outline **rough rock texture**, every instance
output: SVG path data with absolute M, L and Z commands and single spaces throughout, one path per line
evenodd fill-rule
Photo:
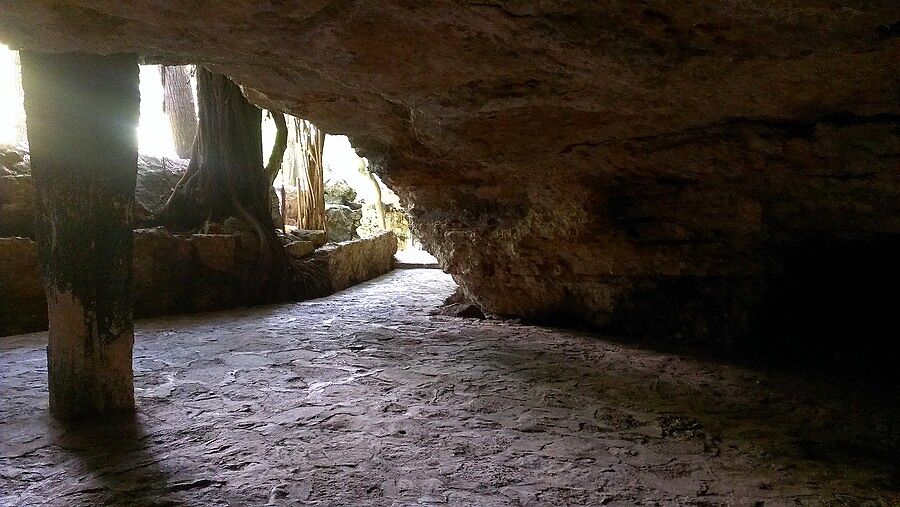
M 342 180 L 334 181 L 330 180 L 326 182 L 324 197 L 327 204 L 339 204 L 348 206 L 355 202 L 357 197 L 357 193 L 346 181 Z
M 299 259 L 307 256 L 313 253 L 317 247 L 312 241 L 293 241 L 283 246 L 285 250 L 290 258 L 295 259 Z
M 896 0 L 785 3 L 776 0 L 607 2 L 581 0 L 458 2 L 311 1 L 292 5 L 230 1 L 200 4 L 185 0 L 8 0 L 0 14 L 0 39 L 18 46 L 50 50 L 137 51 L 159 61 L 206 63 L 264 94 L 266 101 L 335 133 L 348 133 L 381 176 L 404 197 L 423 241 L 475 301 L 490 314 L 551 318 L 565 316 L 625 329 L 720 336 L 742 333 L 785 269 L 784 260 L 811 240 L 881 244 L 900 235 L 898 152 L 899 61 L 898 12 Z
M 215 310 L 259 303 L 251 288 L 260 277 L 256 237 L 233 234 L 172 234 L 163 228 L 135 230 L 133 263 L 134 283 L 134 312 L 140 317 Z M 310 241 L 301 242 L 309 252 L 299 252 L 300 246 L 289 248 L 304 266 L 295 274 L 293 295 L 299 298 L 323 296 L 386 273 L 392 268 L 392 257 L 396 248 L 396 239 L 389 233 L 378 237 L 330 246 L 312 253 L 321 243 L 321 232 Z M 22 238 L 0 238 L 0 336 L 47 329 L 47 308 L 38 268 L 34 241 Z
M 30 160 L 28 151 L 20 147 L 0 146 L 0 237 L 34 237 L 34 189 L 31 177 Z M 138 171 L 135 198 L 137 204 L 150 211 L 156 210 L 163 204 L 186 168 L 188 161 L 140 155 L 138 159 Z
M 30 176 L 29 155 L 27 151 L 21 148 L 10 146 L 0 146 L 0 237 L 21 236 L 33 236 L 34 219 L 33 206 L 34 187 Z
M 354 209 L 345 205 L 337 204 L 326 204 L 326 229 L 328 242 L 343 242 L 358 238 L 357 229 L 361 222 L 363 212 L 359 209 Z
M 388 229 L 394 233 L 398 240 L 398 249 L 403 250 L 409 248 L 412 244 L 411 229 L 409 216 L 405 210 L 397 206 L 391 205 L 385 205 L 385 220 Z
M 319 249 L 311 256 L 301 259 L 292 259 L 293 270 L 302 282 L 295 284 L 303 290 L 299 296 L 306 298 L 321 297 L 339 291 L 389 272 L 393 267 L 394 255 L 397 250 L 397 239 L 390 231 L 372 237 L 338 243 L 330 243 Z
M 318 230 L 294 229 L 290 229 L 288 233 L 289 237 L 297 240 L 314 244 L 316 248 L 320 247 L 326 244 L 327 240 L 327 235 L 326 231 Z
M 503 322 L 428 316 L 455 288 L 450 278 L 437 270 L 403 270 L 321 300 L 202 315 L 149 320 L 136 325 L 135 378 L 138 418 L 131 426 L 109 422 L 77 428 L 60 427 L 46 416 L 44 333 L 0 341 L 0 503 L 6 505 L 349 506 L 443 505 L 452 506 L 879 506 L 899 505 L 900 400 L 895 389 L 879 396 L 851 384 L 802 380 L 780 373 L 626 346 L 594 336 Z
M 456 292 L 446 299 L 440 307 L 432 311 L 432 315 L 440 315 L 465 318 L 469 318 L 484 319 L 485 317 L 479 308 L 466 298 L 466 296 L 457 288 Z
M 325 245 L 317 255 L 323 256 L 327 263 L 327 269 L 333 291 L 339 291 L 389 272 L 393 266 L 393 257 L 397 249 L 396 237 L 390 231 L 363 240 L 346 242 L 333 245 Z
M 256 303 L 249 298 L 253 291 L 241 289 L 254 286 L 253 281 L 259 275 L 257 269 L 257 241 L 230 234 L 173 235 L 163 228 L 155 228 L 135 231 L 134 275 L 135 279 L 135 314 L 141 316 L 147 316 L 210 310 Z
M 0 146 L 0 176 L 4 176 L 30 174 L 30 157 L 28 151 L 22 146 L 4 144 Z
M 189 162 L 188 160 L 164 158 L 146 155 L 140 155 L 138 159 L 138 172 L 136 192 L 135 196 L 136 202 L 148 210 L 155 211 L 165 203 L 174 187 L 178 182 L 186 169 Z

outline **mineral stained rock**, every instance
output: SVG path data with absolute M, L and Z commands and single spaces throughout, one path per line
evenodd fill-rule
M 636 332 L 728 336 L 743 333 L 789 258 L 808 241 L 894 242 L 900 233 L 900 137 L 898 133 L 900 74 L 891 62 L 900 61 L 899 12 L 895 0 L 790 3 L 762 0 L 734 3 L 693 0 L 632 2 L 556 1 L 427 2 L 317 1 L 295 3 L 165 0 L 7 0 L 0 12 L 0 39 L 14 46 L 51 51 L 137 51 L 149 61 L 205 64 L 260 92 L 267 103 L 314 122 L 330 133 L 347 133 L 383 179 L 403 197 L 423 242 L 462 286 L 463 294 L 490 315 L 577 319 Z

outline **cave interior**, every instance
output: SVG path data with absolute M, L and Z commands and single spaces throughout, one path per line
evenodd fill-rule
M 0 335 L 0 505 L 900 505 L 900 400 L 896 316 L 900 278 L 900 11 L 893 1 L 778 3 L 526 1 L 470 2 L 252 2 L 8 0 L 0 12 Z

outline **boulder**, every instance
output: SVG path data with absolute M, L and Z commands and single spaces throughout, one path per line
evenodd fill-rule
M 24 148 L 20 146 L 8 145 L 0 145 L 0 176 L 13 176 L 30 174 L 30 159 L 28 151 Z
M 326 204 L 326 230 L 328 242 L 338 242 L 349 241 L 358 237 L 356 230 L 359 226 L 362 218 L 362 212 L 341 204 Z
M 313 253 L 317 247 L 312 241 L 294 241 L 287 244 L 284 248 L 289 257 L 296 259 L 305 257 Z
M 442 305 L 430 313 L 433 315 L 439 315 L 464 318 L 485 319 L 486 317 L 481 309 L 477 305 L 473 303 L 469 297 L 464 294 L 460 288 L 457 288 L 456 292 L 444 301 Z
M 325 200 L 327 204 L 335 204 L 348 206 L 356 201 L 357 193 L 346 181 L 342 180 L 331 181 L 326 182 L 324 194 L 325 194 Z
M 327 241 L 327 232 L 320 230 L 292 229 L 288 232 L 288 235 L 298 241 L 307 242 L 312 243 L 317 248 L 323 246 Z
M 145 155 L 140 155 L 138 159 L 138 172 L 135 195 L 135 201 L 149 211 L 155 211 L 165 203 L 174 187 L 178 182 L 186 169 L 189 161 L 181 159 L 174 159 Z
M 34 220 L 33 215 L 33 203 L 34 189 L 31 177 L 30 158 L 27 151 L 20 147 L 0 147 L 0 165 L 3 169 L 0 173 L 0 237 L 16 236 L 33 237 Z M 164 204 L 173 188 L 178 183 L 189 161 L 178 159 L 171 159 L 145 155 L 140 155 L 138 159 L 138 169 L 135 196 L 136 204 L 146 210 L 154 211 Z
M 298 207 L 298 189 L 295 187 L 286 187 L 284 190 L 285 212 L 284 221 L 287 226 L 295 227 L 298 225 L 297 220 L 299 210 Z M 277 188 L 276 191 L 281 196 L 281 188 Z

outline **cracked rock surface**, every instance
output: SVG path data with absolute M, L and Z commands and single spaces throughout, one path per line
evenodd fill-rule
M 747 333 L 754 315 L 776 289 L 786 261 L 814 241 L 897 243 L 900 236 L 900 138 L 898 132 L 900 75 L 892 63 L 900 60 L 899 14 L 896 0 L 711 2 L 700 0 L 597 1 L 591 0 L 502 0 L 455 2 L 313 0 L 301 2 L 161 0 L 5 0 L 0 11 L 0 39 L 17 47 L 43 51 L 138 52 L 151 61 L 206 64 L 255 90 L 258 102 L 311 120 L 330 133 L 346 134 L 410 208 L 419 237 L 471 299 L 487 314 L 549 319 L 559 315 L 629 332 L 701 337 L 724 342 Z
M 614 344 L 596 336 L 504 322 L 463 319 L 430 315 L 456 288 L 450 277 L 436 270 L 403 270 L 319 300 L 228 312 L 141 321 L 136 330 L 135 367 L 138 416 L 134 423 L 98 422 L 68 429 L 50 420 L 47 412 L 45 334 L 21 335 L 0 344 L 0 504 L 7 505 L 382 505 L 632 505 L 636 503 L 766 505 L 850 505 L 898 503 L 896 405 L 844 387 Z

